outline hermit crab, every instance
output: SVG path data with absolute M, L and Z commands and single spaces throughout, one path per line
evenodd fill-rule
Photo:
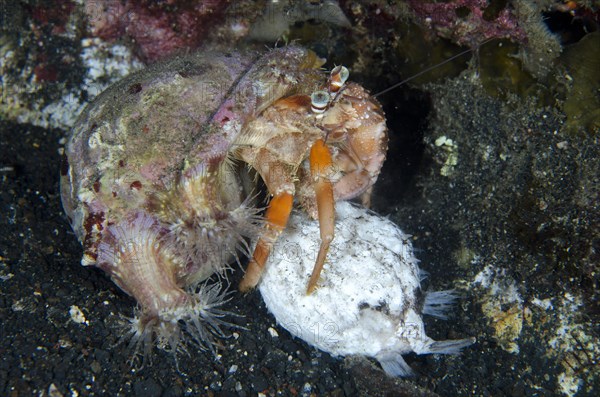
M 61 174 L 62 202 L 71 224 L 84 249 L 82 264 L 102 268 L 122 290 L 136 298 L 140 308 L 132 323 L 132 347 L 148 349 L 155 341 L 163 348 L 177 351 L 186 336 L 201 346 L 208 346 L 224 321 L 219 307 L 223 295 L 202 282 L 214 274 L 221 274 L 244 251 L 252 257 L 239 289 L 246 291 L 257 285 L 271 248 L 286 224 L 294 203 L 319 221 L 321 241 L 314 269 L 307 286 L 307 294 L 315 289 L 334 234 L 334 202 L 361 196 L 364 203 L 368 203 L 371 188 L 377 178 L 387 150 L 387 131 L 380 105 L 362 86 L 348 81 L 348 69 L 338 66 L 328 74 L 320 69 L 324 61 L 310 51 L 297 46 L 286 46 L 261 55 L 248 52 L 199 52 L 158 64 L 129 76 L 100 94 L 81 114 L 66 145 Z M 262 192 L 270 198 L 264 214 L 254 198 Z M 251 256 L 247 241 L 257 241 Z

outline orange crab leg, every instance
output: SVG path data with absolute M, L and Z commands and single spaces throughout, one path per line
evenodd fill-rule
M 334 205 L 333 189 L 330 180 L 327 178 L 332 165 L 332 155 L 322 139 L 318 139 L 311 148 L 309 162 L 310 160 L 310 169 L 313 180 L 317 203 L 317 208 L 319 220 L 321 242 L 319 251 L 307 288 L 307 294 L 311 294 L 315 288 L 326 259 L 330 244 L 334 237 L 335 210 Z
M 273 196 L 270 202 L 267 210 L 265 216 L 267 223 L 267 229 L 264 234 L 258 241 L 251 260 L 249 264 L 244 277 L 241 281 L 239 287 L 240 291 L 246 292 L 255 287 L 259 281 L 264 267 L 272 248 L 274 242 L 286 226 L 292 209 L 293 201 L 293 195 L 286 192 L 282 192 Z

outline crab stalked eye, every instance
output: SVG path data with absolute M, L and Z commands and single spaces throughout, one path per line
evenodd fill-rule
M 337 92 L 345 83 L 349 76 L 349 71 L 346 67 L 342 66 L 337 66 L 331 71 L 330 76 L 330 84 L 329 88 L 330 92 Z
M 316 91 L 311 94 L 311 108 L 313 112 L 319 114 L 324 112 L 328 105 L 330 100 L 330 96 L 328 92 L 320 90 L 321 91 Z

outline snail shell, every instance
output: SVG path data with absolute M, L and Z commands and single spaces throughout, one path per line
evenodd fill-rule
M 147 352 L 154 342 L 176 351 L 185 336 L 190 336 L 196 343 L 210 346 L 212 333 L 219 333 L 222 313 L 217 308 L 222 299 L 215 288 L 204 287 L 200 283 L 216 272 L 222 272 L 234 258 L 247 237 L 256 237 L 259 219 L 250 198 L 254 193 L 254 179 L 245 166 L 232 160 L 229 155 L 236 139 L 247 123 L 280 98 L 295 94 L 309 94 L 324 84 L 327 78 L 316 69 L 323 63 L 314 53 L 296 46 L 288 46 L 265 54 L 200 52 L 155 65 L 127 77 L 98 96 L 80 116 L 67 143 L 61 171 L 61 190 L 63 206 L 73 228 L 84 249 L 82 265 L 102 268 L 122 290 L 134 297 L 140 306 L 139 313 L 132 322 L 133 346 Z

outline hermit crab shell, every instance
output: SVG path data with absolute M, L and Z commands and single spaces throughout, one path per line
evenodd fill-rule
M 155 65 L 128 77 L 108 89 L 92 102 L 80 116 L 67 143 L 61 171 L 61 192 L 64 209 L 77 236 L 84 248 L 82 264 L 98 266 L 107 272 L 116 284 L 138 301 L 141 315 L 133 321 L 133 343 L 147 346 L 156 340 L 176 350 L 184 333 L 201 344 L 213 330 L 218 332 L 220 314 L 215 311 L 220 298 L 213 288 L 201 289 L 200 282 L 227 267 L 246 237 L 257 237 L 257 209 L 249 205 L 254 182 L 245 165 L 236 163 L 230 156 L 235 141 L 246 125 L 276 100 L 295 94 L 306 95 L 326 83 L 326 76 L 316 69 L 323 63 L 314 53 L 296 46 L 288 46 L 265 54 L 200 52 Z
M 108 226 L 145 210 L 152 213 L 150 198 L 159 191 L 167 190 L 179 181 L 185 172 L 200 164 L 216 167 L 225 160 L 232 144 L 246 123 L 279 98 L 299 92 L 310 93 L 324 77 L 316 69 L 320 61 L 314 54 L 300 47 L 290 46 L 259 56 L 253 53 L 228 53 L 200 52 L 159 64 L 127 77 L 101 94 L 79 117 L 66 148 L 62 171 L 62 201 L 75 233 L 84 246 L 83 265 L 97 264 L 98 247 Z M 231 191 L 224 194 L 235 205 L 243 194 L 232 180 Z

